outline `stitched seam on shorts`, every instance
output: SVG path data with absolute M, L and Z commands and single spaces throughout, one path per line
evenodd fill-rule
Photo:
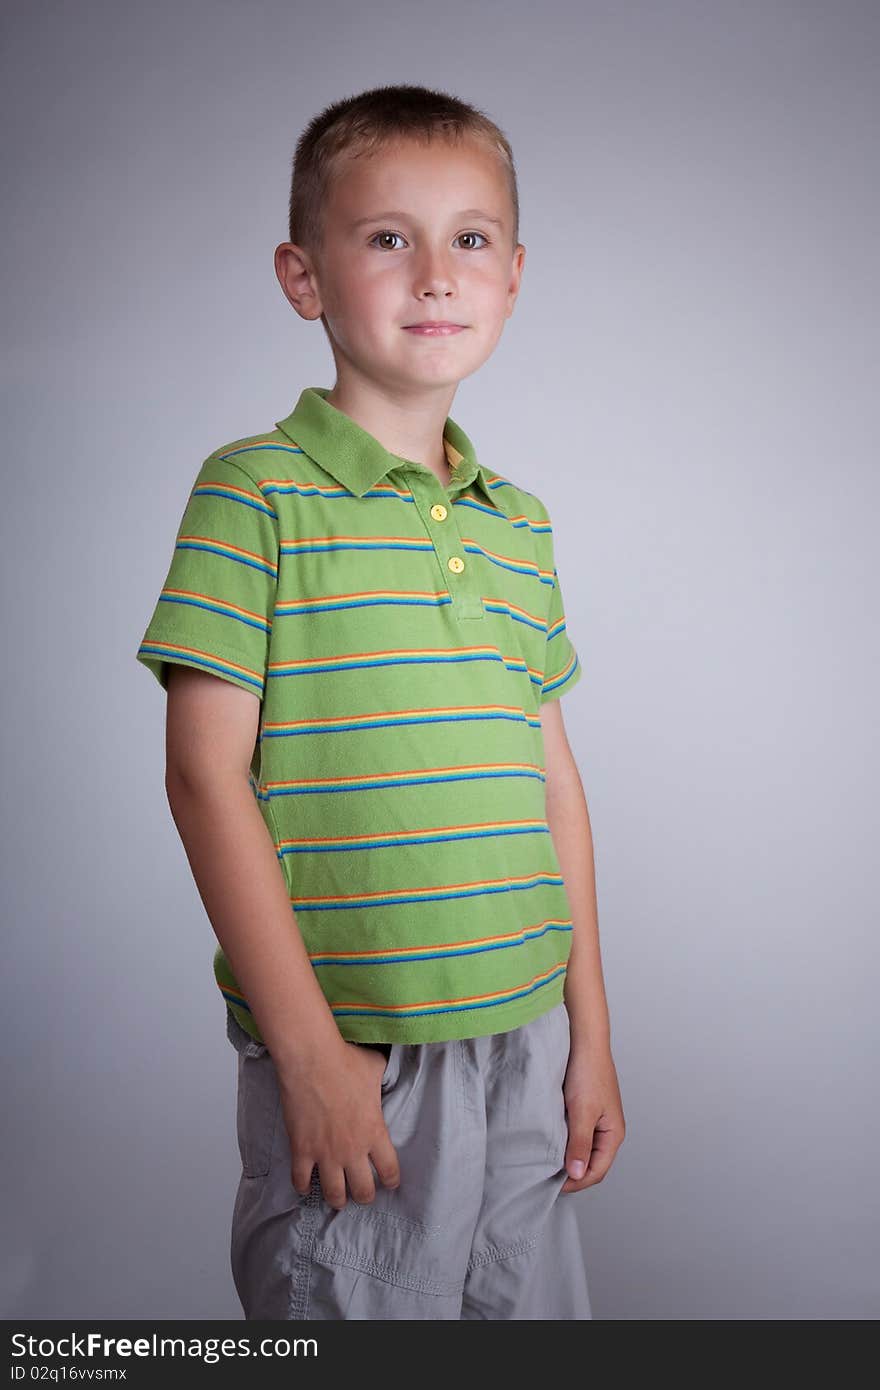
M 353 1200 L 347 1204 L 348 1209 L 347 1214 L 352 1218 L 360 1220 L 392 1224 L 410 1231 L 421 1238 L 426 1239 L 439 1233 L 441 1229 L 440 1224 L 429 1226 L 415 1219 L 380 1209 L 365 1208 L 357 1205 Z
M 388 1283 L 426 1294 L 441 1296 L 450 1296 L 459 1294 L 463 1291 L 464 1280 L 449 1282 L 439 1282 L 405 1274 L 391 1267 L 378 1265 L 375 1261 L 356 1252 L 318 1243 L 314 1247 L 314 1257 L 325 1262 L 355 1268 L 372 1275 Z
M 303 1236 L 295 1266 L 289 1303 L 289 1320 L 307 1320 L 310 1289 L 311 1260 L 315 1244 L 316 1230 L 322 1196 L 319 1173 L 315 1165 L 312 1172 L 309 1192 L 303 1200 L 304 1211 Z
M 505 1259 L 524 1253 L 534 1247 L 537 1242 L 538 1236 L 526 1239 L 522 1239 L 512 1245 L 501 1248 L 490 1248 L 477 1254 L 472 1255 L 467 1266 L 469 1270 L 498 1260 Z

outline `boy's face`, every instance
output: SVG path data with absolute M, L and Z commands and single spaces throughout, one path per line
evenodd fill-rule
M 297 258 L 275 263 L 286 295 L 305 318 L 323 317 L 341 376 L 348 365 L 356 374 L 390 390 L 407 393 L 452 387 L 479 368 L 495 348 L 519 290 L 526 247 L 513 244 L 513 207 L 501 158 L 476 139 L 455 146 L 440 138 L 426 145 L 406 140 L 382 147 L 371 156 L 348 159 L 336 174 L 324 208 L 324 246 L 296 273 Z M 443 320 L 462 326 L 459 332 L 435 336 L 411 331 L 412 324 Z

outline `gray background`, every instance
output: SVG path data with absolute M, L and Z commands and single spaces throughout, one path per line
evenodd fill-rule
M 510 136 L 519 168 L 526 263 L 521 297 L 493 359 L 461 386 L 452 409 L 487 463 L 540 494 L 553 516 L 569 623 L 586 675 L 563 707 L 594 823 L 603 952 L 628 1135 L 606 1182 L 579 1197 L 597 1319 L 862 1319 L 880 1314 L 877 1179 L 877 614 L 878 182 L 876 125 L 880 6 L 854 3 L 461 3 L 415 8 L 410 3 L 17 3 L 4 5 L 2 55 L 5 507 L 2 557 L 6 628 L 3 833 L 6 904 L 1 1316 L 8 1318 L 241 1317 L 228 1266 L 229 1225 L 239 1165 L 234 1129 L 234 1059 L 211 969 L 214 940 L 163 795 L 164 697 L 134 656 L 166 571 L 180 514 L 201 459 L 225 441 L 265 429 L 292 409 L 304 385 L 333 385 L 332 362 L 319 324 L 300 321 L 273 278 L 272 249 L 285 238 L 289 164 L 299 130 L 327 102 L 386 81 L 437 84 L 485 108 Z

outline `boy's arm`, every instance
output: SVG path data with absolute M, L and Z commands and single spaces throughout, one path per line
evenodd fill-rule
M 248 774 L 259 725 L 260 702 L 256 694 L 230 681 L 181 665 L 170 665 L 166 727 L 166 787 L 169 804 L 209 919 L 254 1015 L 278 1073 L 284 1122 L 291 1142 L 291 1176 L 295 1189 L 305 1196 L 316 1164 L 324 1200 L 339 1210 L 347 1204 L 346 1182 L 355 1201 L 366 1205 L 376 1198 L 370 1159 L 383 1186 L 399 1186 L 400 1164 L 385 1123 L 379 1082 L 386 1061 L 380 1052 L 348 1043 L 341 1035 L 313 968 L 295 918 L 274 845 L 249 784 Z
M 550 699 L 540 707 L 545 754 L 547 819 L 572 911 L 573 935 L 565 988 L 565 1001 L 569 1014 L 573 1041 L 610 1045 L 610 1021 L 603 980 L 600 954 L 593 842 L 589 816 L 579 772 L 567 739 L 559 699 Z
M 276 1065 L 293 1080 L 310 1072 L 316 1062 L 345 1052 L 345 1045 L 311 964 L 295 920 L 277 854 L 247 779 L 258 729 L 260 703 L 255 694 L 210 675 L 182 667 L 169 668 L 166 732 L 166 788 L 169 804 L 207 914 Z
M 573 934 L 567 969 L 564 998 L 570 1021 L 571 1046 L 564 1088 L 569 1134 L 565 1163 L 570 1175 L 561 1191 L 575 1191 L 603 1180 L 625 1135 L 625 1124 L 616 1072 L 611 1053 L 609 1015 L 601 963 L 593 843 L 589 816 L 580 776 L 566 736 L 559 699 L 549 699 L 541 705 L 546 774 L 546 815 L 572 912 Z

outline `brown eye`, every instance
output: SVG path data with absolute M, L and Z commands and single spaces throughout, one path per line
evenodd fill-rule
M 400 234 L 387 230 L 382 230 L 369 240 L 371 245 L 381 238 L 388 238 L 392 239 L 397 238 L 403 239 Z M 395 250 L 400 248 L 384 245 L 379 249 L 388 250 Z
M 476 232 L 467 232 L 460 234 L 460 237 L 481 238 L 488 245 L 488 240 L 482 233 Z M 467 249 L 483 249 L 480 247 L 476 247 L 474 248 L 464 248 Z

